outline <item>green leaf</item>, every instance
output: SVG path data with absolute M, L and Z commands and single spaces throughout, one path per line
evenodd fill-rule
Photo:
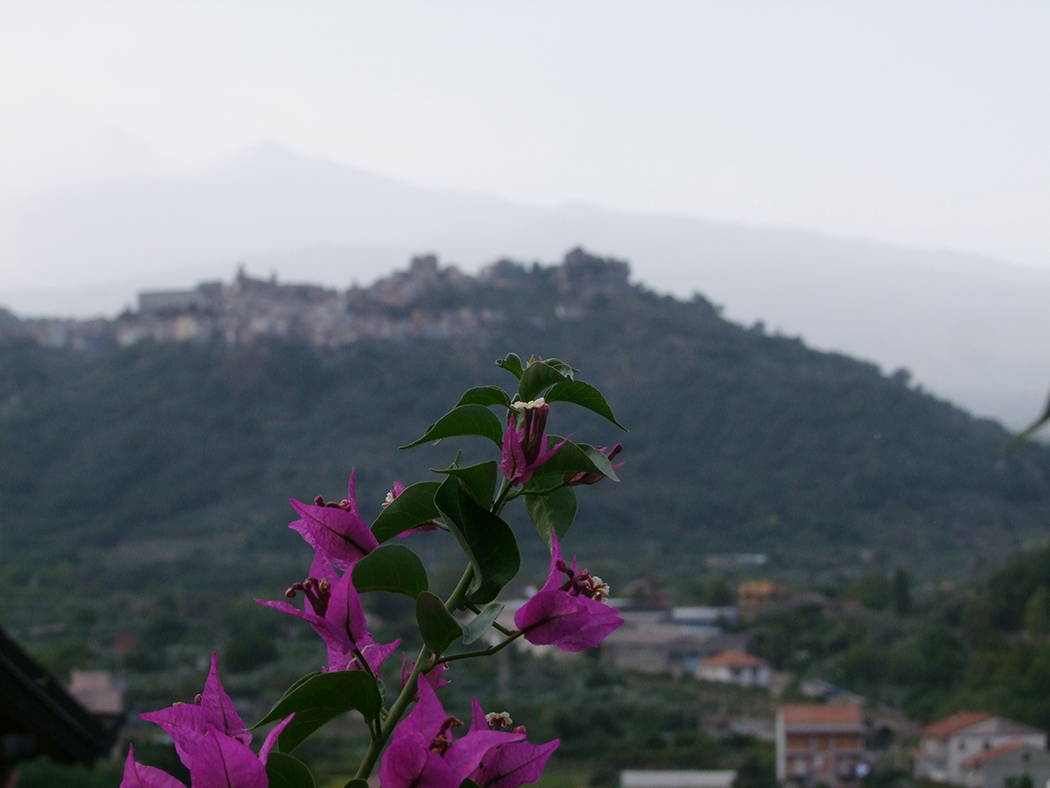
M 595 466 L 603 476 L 615 482 L 620 482 L 612 466 L 612 463 L 607 456 L 595 447 L 585 444 L 577 444 L 587 455 Z
M 280 752 L 290 752 L 312 733 L 332 719 L 349 711 L 356 710 L 369 720 L 377 718 L 381 707 L 380 694 L 374 678 L 362 670 L 343 670 L 316 674 L 293 686 L 255 727 L 282 719 L 293 713 L 295 717 L 278 737 L 278 748 Z
M 266 771 L 270 788 L 314 788 L 315 784 L 314 778 L 307 766 L 296 758 L 281 752 L 271 752 L 267 758 Z
M 595 448 L 585 444 L 575 444 L 567 440 L 553 457 L 552 457 L 537 470 L 534 478 L 556 474 L 563 475 L 567 473 L 598 473 L 614 481 L 619 481 L 608 458 Z M 559 436 L 548 434 L 548 446 L 555 446 L 564 440 Z
M 462 628 L 456 620 L 446 608 L 440 598 L 428 592 L 423 592 L 418 597 L 416 603 L 416 618 L 420 633 L 424 643 L 434 654 L 441 654 L 462 635 Z
M 456 405 L 457 408 L 468 404 L 477 404 L 487 407 L 495 405 L 510 406 L 510 396 L 502 389 L 496 386 L 483 386 L 469 389 L 464 394 Z
M 427 573 L 420 558 L 408 548 L 400 545 L 382 545 L 358 561 L 353 569 L 352 584 L 359 593 L 379 590 L 403 594 L 415 598 L 429 587 Z
M 549 548 L 552 546 L 551 533 L 556 533 L 559 539 L 563 539 L 573 522 L 577 511 L 577 501 L 575 493 L 571 487 L 561 487 L 543 495 L 532 495 L 524 496 L 524 506 L 528 516 Z
M 493 601 L 503 587 L 514 578 L 520 567 L 520 555 L 514 535 L 509 525 L 486 508 L 480 506 L 460 479 L 451 475 L 440 487 L 435 497 L 435 502 L 449 524 L 452 532 L 469 558 L 474 570 L 474 582 L 471 588 L 471 600 L 478 605 Z
M 322 675 L 324 671 L 314 671 L 303 676 L 294 682 L 293 683 L 284 694 L 286 696 L 292 693 L 296 689 L 314 677 Z
M 517 379 L 521 379 L 523 372 L 521 360 L 515 353 L 509 353 L 505 358 L 496 361 L 496 365 L 512 373 Z
M 465 645 L 469 645 L 479 639 L 490 627 L 504 609 L 504 605 L 499 603 L 494 602 L 485 606 L 476 617 L 463 627 L 463 634 L 462 641 Z
M 408 487 L 384 509 L 372 525 L 371 529 L 377 540 L 382 543 L 414 527 L 436 519 L 441 516 L 434 502 L 434 497 L 439 486 L 439 482 L 419 482 Z
M 556 383 L 547 393 L 545 397 L 546 402 L 568 402 L 578 405 L 594 412 L 627 431 L 616 419 L 606 400 L 598 389 L 582 381 L 573 380 Z
M 475 435 L 491 439 L 498 447 L 502 447 L 502 439 L 504 430 L 501 420 L 484 405 L 469 404 L 455 408 L 429 427 L 423 436 L 414 441 L 399 448 L 406 449 L 431 441 L 435 441 L 450 437 Z
M 498 475 L 498 466 L 494 460 L 463 468 L 453 467 L 446 469 L 431 469 L 433 472 L 457 477 L 462 481 L 477 503 L 484 508 L 489 509 L 493 502 Z
M 579 371 L 561 360 L 556 358 L 543 359 L 548 365 L 561 372 L 570 380 L 574 379 L 574 373 Z
M 369 784 L 367 780 L 360 778 L 353 778 L 345 784 L 344 788 L 369 788 Z
M 518 396 L 521 401 L 526 402 L 534 400 L 547 388 L 557 383 L 567 380 L 566 374 L 543 361 L 534 361 L 524 371 L 519 382 Z

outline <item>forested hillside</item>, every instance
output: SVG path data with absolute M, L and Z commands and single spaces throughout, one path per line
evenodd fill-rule
M 1050 521 L 1050 451 L 1031 445 L 1004 455 L 1008 433 L 912 387 L 904 371 L 887 376 L 870 364 L 808 349 L 801 341 L 731 324 L 702 296 L 685 303 L 629 284 L 626 265 L 574 252 L 561 267 L 499 265 L 477 280 L 447 275 L 387 311 L 407 314 L 469 308 L 497 310 L 500 318 L 477 335 L 403 341 L 364 340 L 341 347 L 316 347 L 294 341 L 151 343 L 81 353 L 16 342 L 0 345 L 0 546 L 5 576 L 38 607 L 66 583 L 88 596 L 107 584 L 127 590 L 175 581 L 226 595 L 240 585 L 286 587 L 285 570 L 301 561 L 299 538 L 283 526 L 293 518 L 287 499 L 342 498 L 350 471 L 357 467 L 359 500 L 366 517 L 375 517 L 392 481 L 414 482 L 478 438 L 398 452 L 454 404 L 467 385 L 514 382 L 492 362 L 509 352 L 566 359 L 605 393 L 628 434 L 570 404 L 554 407 L 548 429 L 584 443 L 624 443 L 622 483 L 595 487 L 569 544 L 615 583 L 646 574 L 670 586 L 695 573 L 704 554 L 767 551 L 772 573 L 852 572 L 863 550 L 908 567 L 919 580 L 972 574 L 1030 541 L 1043 539 Z

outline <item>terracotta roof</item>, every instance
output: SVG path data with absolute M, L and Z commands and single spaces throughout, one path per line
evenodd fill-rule
M 996 747 L 991 748 L 978 753 L 968 758 L 961 763 L 962 768 L 972 768 L 995 758 L 1004 753 L 1015 750 L 1025 745 L 1021 739 L 1014 739 Z
M 738 651 L 724 651 L 702 660 L 700 664 L 704 666 L 749 667 L 763 667 L 769 664 L 767 661 L 752 655 Z
M 992 716 L 990 713 L 984 712 L 963 711 L 933 723 L 919 730 L 920 736 L 936 737 L 940 738 L 947 737 L 956 732 L 969 727 Z
M 853 704 L 821 705 L 815 704 L 788 704 L 780 707 L 779 711 L 783 716 L 785 724 L 792 725 L 863 725 L 863 720 L 860 707 Z

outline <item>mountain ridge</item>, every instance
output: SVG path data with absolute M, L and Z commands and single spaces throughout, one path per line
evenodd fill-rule
M 125 181 L 119 200 L 86 186 L 73 193 L 47 196 L 6 209 L 7 240 L 0 244 L 0 303 L 22 314 L 115 314 L 134 300 L 136 290 L 193 285 L 196 280 L 228 275 L 240 259 L 255 276 L 276 271 L 283 280 L 310 280 L 341 288 L 353 281 L 371 283 L 420 253 L 439 253 L 471 274 L 495 259 L 551 260 L 577 245 L 630 260 L 637 277 L 650 288 L 684 297 L 700 291 L 740 322 L 760 321 L 783 333 L 802 336 L 813 346 L 871 359 L 888 369 L 907 366 L 921 383 L 979 413 L 994 415 L 1018 429 L 1042 406 L 1047 382 L 1042 360 L 1050 356 L 1050 332 L 1035 330 L 1046 323 L 1044 304 L 1050 301 L 1050 274 L 999 263 L 975 255 L 901 248 L 876 242 L 826 237 L 800 230 L 759 228 L 680 216 L 636 215 L 585 205 L 536 207 L 476 194 L 427 189 L 270 148 L 224 170 L 139 193 Z M 108 286 L 90 284 L 133 268 L 141 273 L 133 280 Z M 361 187 L 331 187 L 344 178 Z

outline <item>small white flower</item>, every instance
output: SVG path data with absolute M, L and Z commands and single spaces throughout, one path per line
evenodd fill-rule
M 491 729 L 495 730 L 499 730 L 510 727 L 512 720 L 508 712 L 491 712 L 485 715 L 486 721 Z
M 592 594 L 592 598 L 596 601 L 602 601 L 609 596 L 610 588 L 608 584 L 603 581 L 599 576 L 591 576 L 587 578 L 586 582 Z
M 518 401 L 511 404 L 511 408 L 522 413 L 526 410 L 539 408 L 545 405 L 545 400 L 542 396 L 536 399 L 526 402 Z

